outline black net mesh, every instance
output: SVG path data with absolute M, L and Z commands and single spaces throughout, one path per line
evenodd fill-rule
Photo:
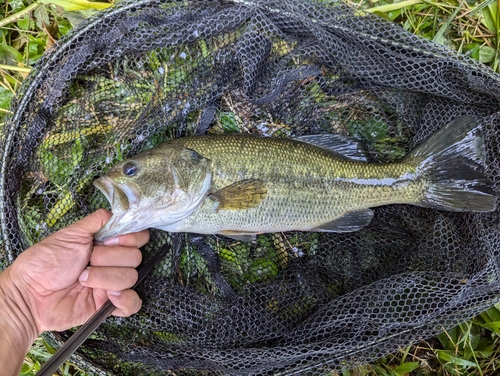
M 91 183 L 117 162 L 166 140 L 191 134 L 241 132 L 277 137 L 326 132 L 350 134 L 366 143 L 372 161 L 387 162 L 401 158 L 412 148 L 458 115 L 472 114 L 480 121 L 487 142 L 487 176 L 499 186 L 500 78 L 490 70 L 469 58 L 414 36 L 385 20 L 349 8 L 338 1 L 165 1 L 126 1 L 81 25 L 43 57 L 25 83 L 1 137 L 0 216 L 4 248 L 3 261 L 8 264 L 29 245 L 101 207 L 110 207 L 103 196 Z M 143 249 L 146 260 L 165 242 L 172 242 L 171 250 L 139 290 L 144 308 L 131 318 L 109 318 L 78 351 L 78 361 L 92 372 L 116 374 L 316 374 L 370 361 L 471 318 L 499 300 L 499 211 L 487 214 L 453 213 L 400 205 L 377 208 L 371 225 L 357 233 L 341 234 L 291 232 L 261 235 L 251 244 L 209 235 L 198 239 L 153 230 L 150 243 Z M 71 331 L 48 335 L 56 344 L 70 336 Z M 218 254 L 220 267 L 205 256 L 212 252 Z

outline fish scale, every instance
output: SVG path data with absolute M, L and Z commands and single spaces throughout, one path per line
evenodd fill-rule
M 221 135 L 217 136 L 188 137 L 171 141 L 194 150 L 209 159 L 212 163 L 213 183 L 217 190 L 243 179 L 264 179 L 268 188 L 268 193 L 263 202 L 256 207 L 240 211 L 234 210 L 214 211 L 212 201 L 207 198 L 200 209 L 184 221 L 177 230 L 181 231 L 201 233 L 206 232 L 218 232 L 225 229 L 254 232 L 279 232 L 291 227 L 297 230 L 310 230 L 335 219 L 350 211 L 397 202 L 402 203 L 411 203 L 418 202 L 423 190 L 422 183 L 413 183 L 413 189 L 399 188 L 382 182 L 382 177 L 398 180 L 413 170 L 410 163 L 396 163 L 381 165 L 342 160 L 328 150 L 290 139 L 276 138 L 260 138 L 238 135 Z
M 188 232 L 204 234 L 220 234 L 242 240 L 251 240 L 258 233 L 297 231 L 346 232 L 358 230 L 369 224 L 373 216 L 372 207 L 390 204 L 410 204 L 451 211 L 492 211 L 496 200 L 491 184 L 484 176 L 485 156 L 483 135 L 473 116 L 464 116 L 454 120 L 414 150 L 401 161 L 387 164 L 368 163 L 359 141 L 344 136 L 331 134 L 310 135 L 292 139 L 236 134 L 192 136 L 171 140 L 116 165 L 103 177 L 94 183 L 106 196 L 112 205 L 113 217 L 95 237 L 100 240 L 108 237 L 152 227 L 173 232 Z

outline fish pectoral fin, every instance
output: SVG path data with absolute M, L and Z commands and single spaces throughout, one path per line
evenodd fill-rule
M 219 234 L 232 239 L 244 242 L 250 242 L 256 239 L 256 233 L 246 232 L 228 230 L 224 230 L 218 233 Z
M 267 188 L 264 181 L 257 179 L 248 179 L 239 181 L 210 194 L 208 197 L 215 202 L 215 210 L 232 210 L 253 208 L 263 201 L 267 194 Z
M 339 158 L 346 160 L 362 162 L 368 162 L 368 154 L 366 148 L 363 143 L 356 139 L 355 138 L 339 134 L 335 134 L 323 133 L 325 134 L 306 135 L 295 137 L 296 140 L 307 143 L 328 150 L 334 154 Z
M 336 219 L 335 220 L 321 225 L 311 230 L 311 231 L 326 232 L 352 232 L 357 231 L 364 227 L 368 225 L 373 217 L 374 213 L 371 209 L 362 209 L 364 210 L 355 211 L 347 213 L 341 217 Z

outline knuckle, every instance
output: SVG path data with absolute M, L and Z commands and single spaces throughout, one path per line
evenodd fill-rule
M 142 252 L 137 248 L 133 248 L 130 253 L 130 259 L 133 264 L 133 265 L 137 266 L 141 263 L 142 259 Z
M 129 288 L 131 287 L 137 282 L 138 278 L 138 273 L 136 269 L 132 268 L 125 268 L 125 269 L 120 275 L 124 287 Z
M 131 268 L 129 269 L 130 271 L 130 277 L 132 282 L 133 280 L 133 284 L 135 284 L 137 282 L 138 278 L 138 273 L 136 269 L 135 268 Z
M 143 232 L 144 236 L 143 234 L 144 238 L 144 243 L 145 245 L 148 241 L 149 243 L 150 237 L 150 235 L 149 230 L 144 230 Z
M 116 316 L 129 316 L 136 313 L 141 309 L 142 305 L 142 301 L 135 291 L 131 290 L 123 290 L 120 296 L 113 299 L 116 302 L 114 303 L 117 308 L 113 314 Z
M 142 301 L 139 297 L 138 299 L 137 297 L 136 302 L 134 309 L 132 310 L 132 314 L 137 313 L 142 307 Z

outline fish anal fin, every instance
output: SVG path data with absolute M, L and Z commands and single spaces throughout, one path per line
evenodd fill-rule
M 352 232 L 357 231 L 364 227 L 368 225 L 372 219 L 374 214 L 371 209 L 364 209 L 362 210 L 349 212 L 342 216 L 330 222 L 321 225 L 311 230 L 311 231 L 326 232 Z
M 219 232 L 219 234 L 232 239 L 244 242 L 250 242 L 256 239 L 256 237 L 257 233 L 248 232 L 236 231 L 228 230 L 224 230 Z
M 247 209 L 255 207 L 263 201 L 267 194 L 267 188 L 264 181 L 257 179 L 245 179 L 237 182 L 223 188 L 209 195 L 208 197 L 215 202 L 215 210 L 230 210 Z
M 366 148 L 363 143 L 356 139 L 355 138 L 339 134 L 322 133 L 324 134 L 306 135 L 295 137 L 296 140 L 303 142 L 328 150 L 340 158 L 353 161 L 362 162 L 368 162 L 368 154 Z

